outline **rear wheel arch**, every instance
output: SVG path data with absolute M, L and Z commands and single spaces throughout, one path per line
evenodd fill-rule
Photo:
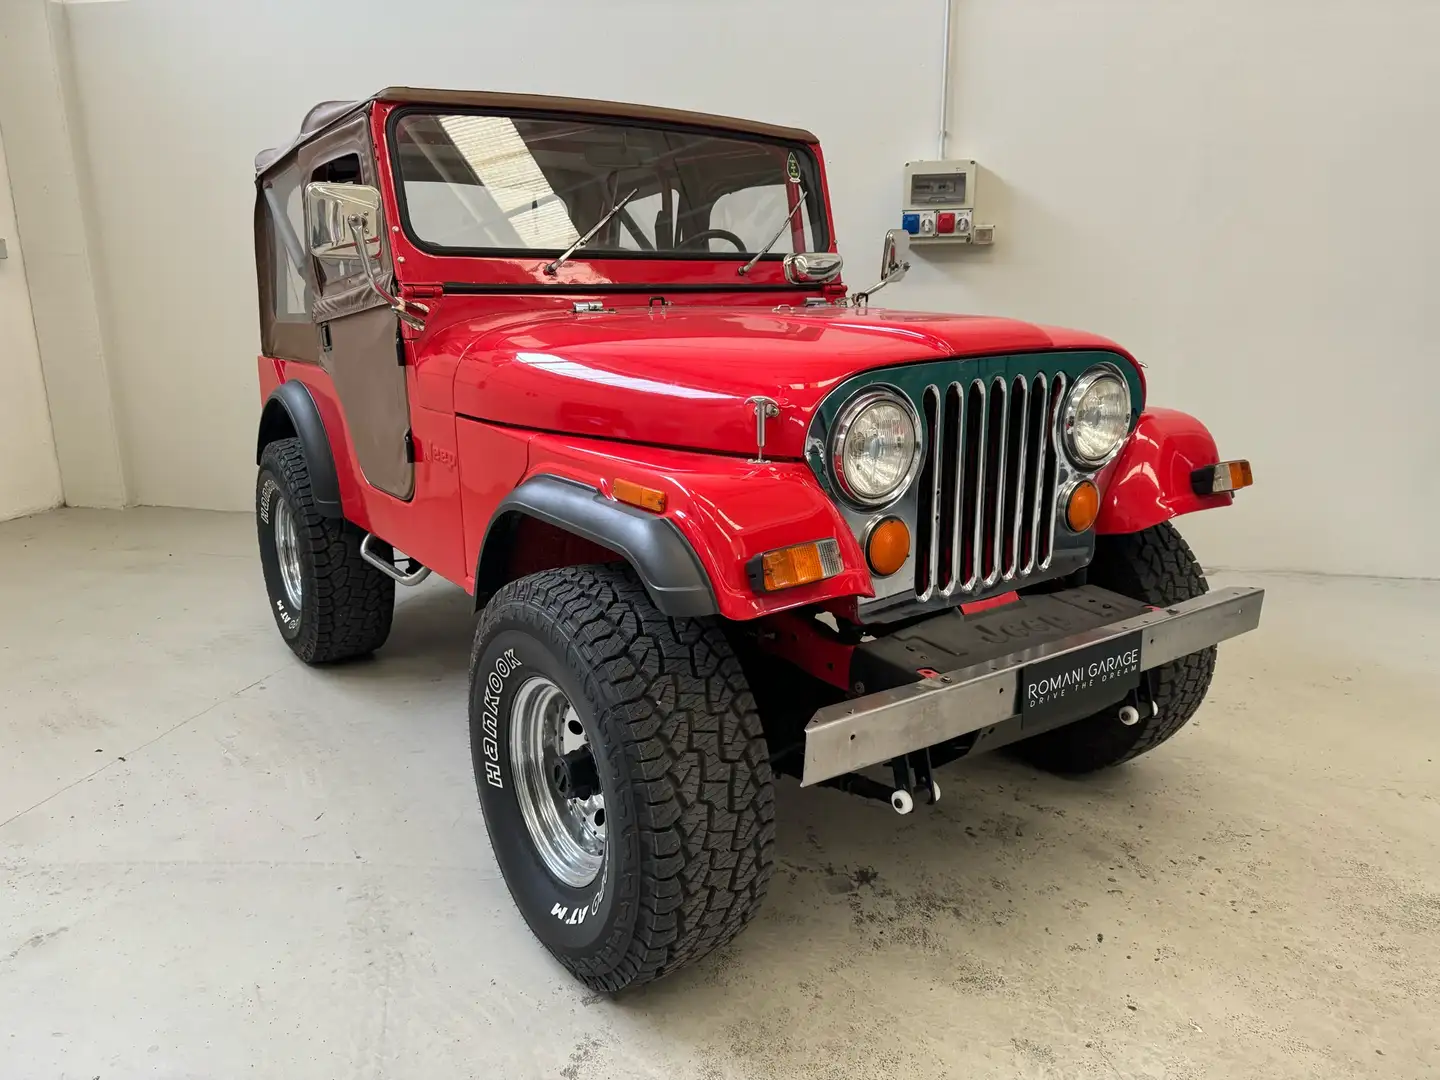
M 717 614 L 718 607 L 707 572 L 687 540 L 670 520 L 607 499 L 595 487 L 543 473 L 525 480 L 501 501 L 491 519 L 477 557 L 475 591 L 477 607 L 511 580 L 539 570 L 621 560 L 634 570 L 658 609 L 670 617 L 696 617 Z M 517 559 L 517 546 L 528 538 L 548 541 L 552 556 L 527 563 L 537 553 L 529 550 Z
M 297 438 L 308 469 L 314 510 L 323 517 L 339 519 L 343 517 L 336 466 L 328 434 L 314 397 L 302 381 L 291 380 L 280 385 L 271 394 L 264 405 L 258 427 L 256 461 L 258 466 L 268 444 L 287 438 Z

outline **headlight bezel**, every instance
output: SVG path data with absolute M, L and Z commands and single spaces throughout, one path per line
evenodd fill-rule
M 837 413 L 830 433 L 827 457 L 831 479 L 837 491 L 846 502 L 861 510 L 872 511 L 892 505 L 908 492 L 922 466 L 925 436 L 920 416 L 908 396 L 892 386 L 878 385 L 869 387 L 853 396 Z M 913 433 L 911 460 L 901 480 L 888 492 L 878 497 L 869 497 L 855 491 L 846 479 L 843 464 L 844 444 L 851 427 L 867 409 L 881 402 L 898 406 L 909 419 Z
M 1066 454 L 1071 463 L 1082 470 L 1093 472 L 1102 468 L 1115 458 L 1124 447 L 1132 428 L 1134 419 L 1134 402 L 1129 381 L 1116 365 L 1105 363 L 1089 369 L 1076 380 L 1067 393 L 1061 416 L 1061 435 Z M 1106 454 L 1097 458 L 1090 458 L 1080 453 L 1075 444 L 1074 433 L 1079 401 L 1101 379 L 1109 379 L 1119 384 L 1125 395 L 1127 416 L 1124 429 Z

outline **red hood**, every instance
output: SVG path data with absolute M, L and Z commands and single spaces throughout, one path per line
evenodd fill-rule
M 457 413 L 535 429 L 753 456 L 756 430 L 753 409 L 744 402 L 754 394 L 774 397 L 782 415 L 769 428 L 767 451 L 777 457 L 801 458 L 804 436 L 815 408 L 834 385 L 863 370 L 911 362 L 1058 348 L 1102 348 L 1129 355 L 1104 338 L 1001 318 L 880 310 L 861 313 L 845 308 L 801 309 L 671 307 L 652 311 L 547 314 L 463 323 L 445 331 L 453 349 L 456 334 L 468 338 L 454 384 Z

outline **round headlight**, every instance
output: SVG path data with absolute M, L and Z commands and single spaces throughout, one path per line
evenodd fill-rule
M 844 495 L 851 501 L 864 506 L 876 506 L 890 501 L 902 494 L 918 470 L 920 457 L 917 417 L 907 401 L 889 389 L 877 389 L 860 394 L 844 407 L 837 418 L 831 442 L 831 458 L 834 477 Z
M 1118 451 L 1129 431 L 1131 404 L 1128 383 L 1113 369 L 1101 368 L 1089 371 L 1077 380 L 1067 399 L 1063 421 L 1066 446 L 1070 456 L 1076 464 L 1086 468 L 1096 468 L 1105 463 Z

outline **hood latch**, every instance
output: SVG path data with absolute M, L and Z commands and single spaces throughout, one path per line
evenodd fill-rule
M 766 463 L 764 451 L 766 443 L 766 429 L 767 419 L 779 417 L 779 405 L 775 399 L 765 396 L 753 396 L 745 400 L 747 404 L 753 406 L 756 418 L 756 428 L 757 454 L 755 458 L 750 459 L 751 463 L 760 464 Z

